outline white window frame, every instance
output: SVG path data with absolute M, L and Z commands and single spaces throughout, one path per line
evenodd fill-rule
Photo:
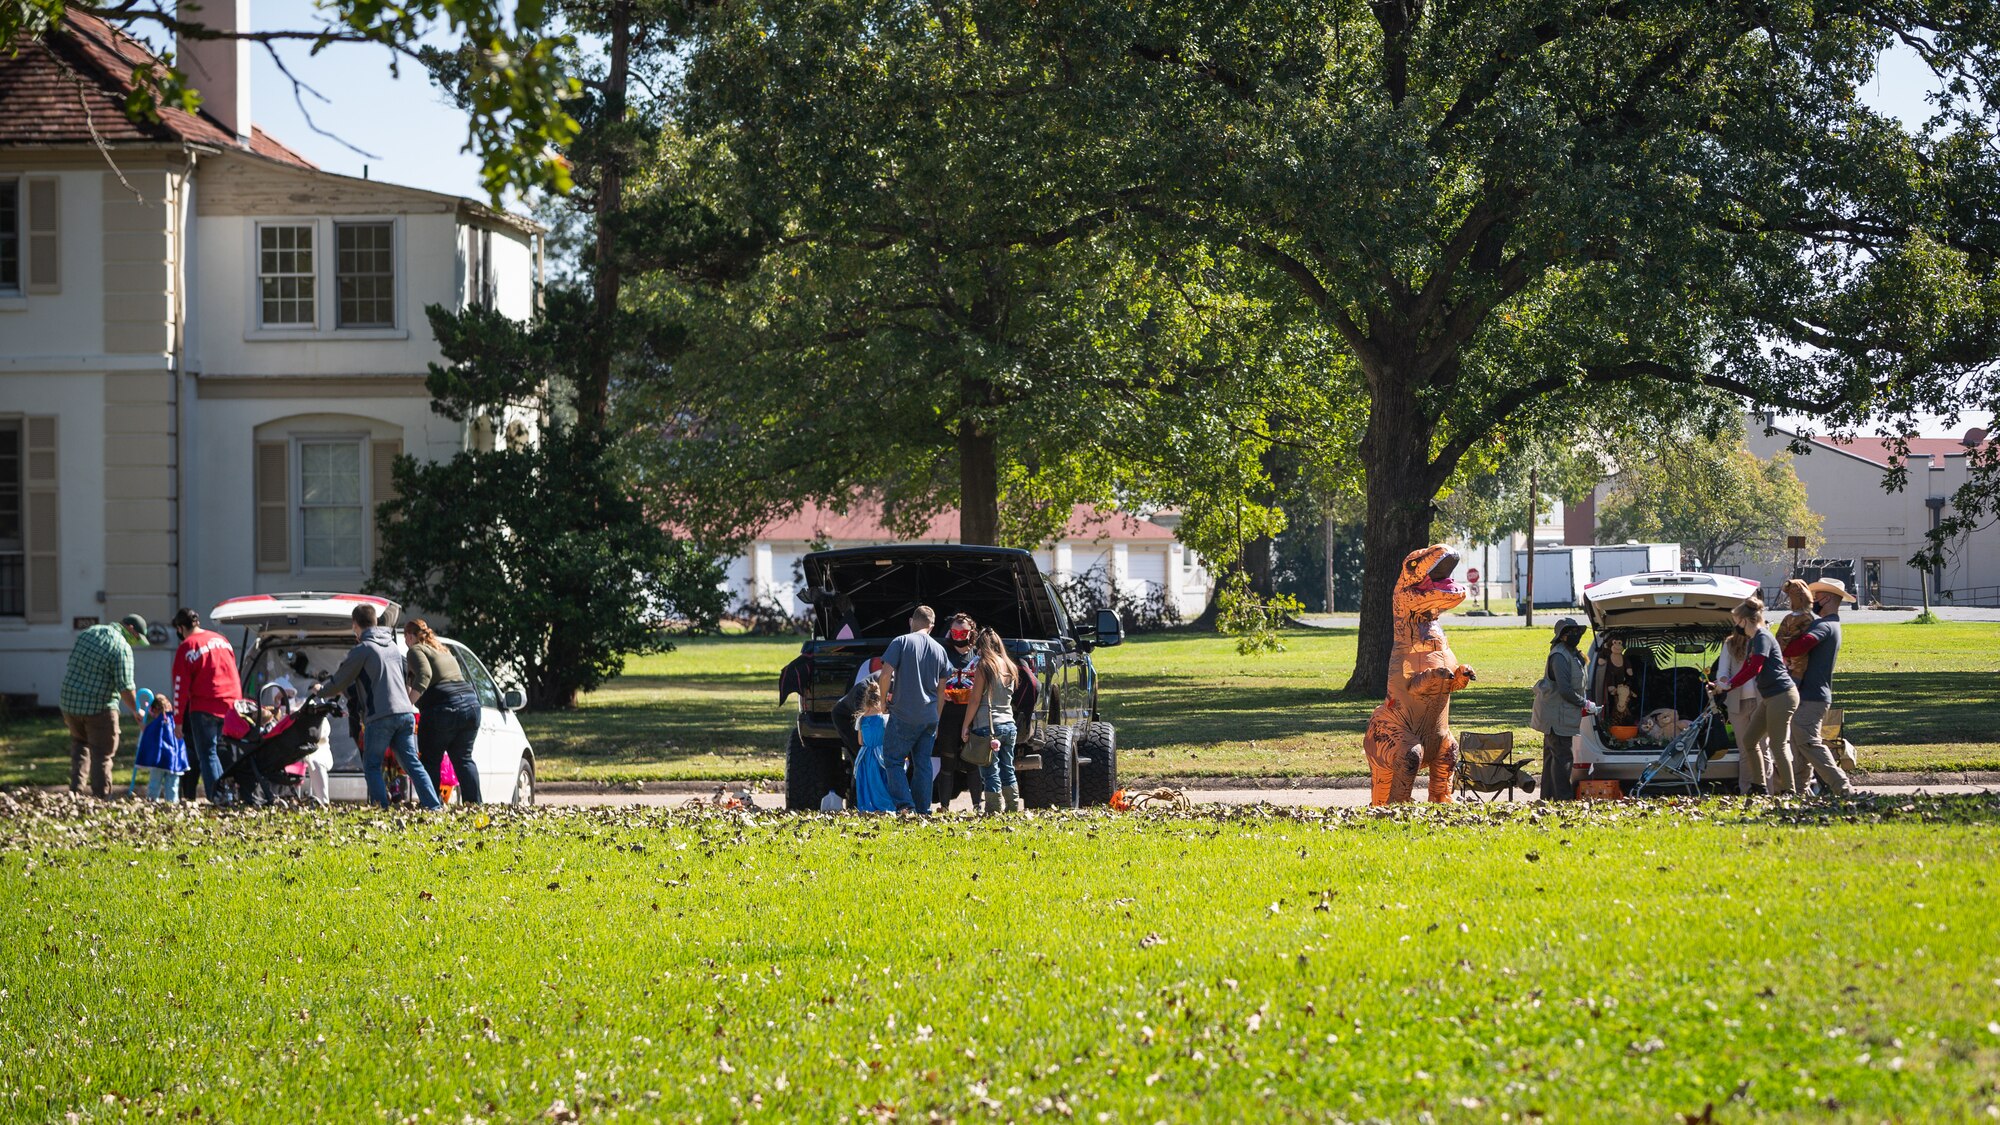
M 27 199 L 27 179 L 23 175 L 7 174 L 0 176 L 0 184 L 12 185 L 15 192 L 14 236 L 16 276 L 12 285 L 0 280 L 0 300 L 25 305 L 28 266 L 26 217 Z
M 332 317 L 330 322 L 342 336 L 358 331 L 392 331 L 401 327 L 402 265 L 401 242 L 398 225 L 393 217 L 336 216 L 330 223 L 330 265 L 333 282 L 330 293 Z M 341 227 L 387 227 L 389 232 L 390 274 L 390 318 L 388 323 L 347 326 L 341 325 L 340 296 L 339 240 Z
M 406 340 L 410 336 L 405 313 L 408 290 L 409 257 L 406 251 L 404 216 L 393 214 L 357 214 L 332 216 L 263 216 L 250 220 L 245 259 L 249 283 L 244 337 L 245 341 L 333 341 Z M 391 327 L 343 328 L 338 326 L 337 224 L 388 223 L 391 228 L 395 326 Z M 261 232 L 265 227 L 310 226 L 314 231 L 314 324 L 265 326 L 262 319 L 261 275 Z
M 328 575 L 361 575 L 368 571 L 372 556 L 373 536 L 370 498 L 372 494 L 370 443 L 373 435 L 364 432 L 293 433 L 288 486 L 293 524 L 294 573 Z M 308 565 L 306 550 L 306 506 L 303 495 L 304 448 L 309 445 L 352 445 L 358 449 L 358 506 L 361 516 L 359 551 L 359 565 L 352 567 L 317 567 Z
M 251 243 L 253 324 L 261 331 L 292 332 L 316 332 L 323 321 L 320 306 L 323 300 L 324 288 L 320 275 L 323 271 L 323 240 L 315 222 L 294 220 L 289 221 L 267 220 L 254 223 Z M 290 322 L 267 324 L 264 318 L 265 313 L 262 282 L 268 277 L 305 279 L 311 283 L 312 293 L 306 304 L 312 319 L 302 323 Z M 302 273 L 275 273 L 267 275 L 263 268 L 262 247 L 264 233 L 277 230 L 304 230 L 310 241 L 307 251 L 312 268 Z

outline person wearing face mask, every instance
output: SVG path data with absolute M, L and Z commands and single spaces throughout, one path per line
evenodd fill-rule
M 944 649 L 947 666 L 939 687 L 941 702 L 940 722 L 936 748 L 938 757 L 955 762 L 961 761 L 963 719 L 973 699 L 979 659 L 974 643 L 978 632 L 976 622 L 968 615 L 961 613 L 953 616 L 946 625 Z M 978 801 L 975 793 L 973 800 L 976 809 Z
M 1762 702 L 1755 682 L 1747 680 L 1722 695 L 1725 709 L 1739 752 L 1739 793 L 1745 796 L 1767 794 L 1772 767 L 1771 748 L 1759 718 Z M 1746 661 L 1750 637 L 1738 622 L 1722 645 L 1714 672 L 1714 681 L 1722 683 L 1732 682 Z

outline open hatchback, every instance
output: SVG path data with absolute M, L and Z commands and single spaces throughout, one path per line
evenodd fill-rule
M 341 592 L 298 592 L 242 596 L 219 603 L 206 618 L 238 647 L 244 697 L 254 699 L 266 684 L 285 682 L 303 699 L 312 685 L 329 680 L 354 644 L 352 613 L 361 604 L 375 608 L 380 624 L 392 626 L 400 649 L 402 606 L 379 596 Z M 481 722 L 472 753 L 486 803 L 534 803 L 535 762 L 531 747 L 515 713 L 525 702 L 516 690 L 503 691 L 483 662 L 462 643 L 440 637 L 478 693 L 481 705 Z M 327 765 L 328 797 L 334 801 L 362 801 L 367 798 L 360 749 L 346 720 L 328 722 L 318 753 Z
M 1593 778 L 1632 782 L 1656 759 L 1678 723 L 1693 722 L 1708 705 L 1706 686 L 1724 641 L 1735 628 L 1730 609 L 1760 589 L 1756 582 L 1736 576 L 1667 570 L 1622 576 L 1586 586 L 1583 597 L 1593 636 L 1586 672 L 1587 696 L 1602 706 L 1600 714 L 1582 724 L 1574 742 L 1575 762 Z M 1705 781 L 1735 783 L 1741 763 L 1725 726 L 1719 722 L 1712 725 Z

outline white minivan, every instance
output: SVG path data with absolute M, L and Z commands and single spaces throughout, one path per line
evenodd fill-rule
M 1631 782 L 1660 754 L 1662 744 L 1630 729 L 1631 722 L 1614 724 L 1614 718 L 1639 719 L 1658 709 L 1672 708 L 1682 720 L 1694 720 L 1709 703 L 1706 686 L 1724 641 L 1734 629 L 1731 608 L 1760 590 L 1756 582 L 1734 576 L 1698 572 L 1664 571 L 1619 576 L 1585 586 L 1583 597 L 1593 636 L 1586 672 L 1587 697 L 1604 706 L 1600 714 L 1582 725 L 1574 742 L 1575 764 L 1589 769 L 1591 778 Z M 1715 722 L 1709 733 L 1711 756 L 1703 776 L 1706 781 L 1736 783 L 1741 760 L 1723 722 Z M 1630 688 L 1626 709 L 1620 715 L 1610 691 L 1616 681 Z
M 252 699 L 268 683 L 285 682 L 303 694 L 310 683 L 329 679 L 353 645 L 352 612 L 362 603 L 375 607 L 380 623 L 393 627 L 399 649 L 403 644 L 398 622 L 401 606 L 381 597 L 348 593 L 299 592 L 235 597 L 216 606 L 207 618 L 225 636 L 240 628 L 237 643 L 245 696 Z M 516 714 L 526 703 L 519 688 L 500 689 L 482 661 L 460 642 L 441 637 L 478 693 L 482 706 L 481 726 L 473 751 L 486 803 L 534 804 L 535 764 L 532 749 Z M 328 798 L 334 801 L 363 802 L 367 797 L 360 752 L 344 720 L 331 721 L 327 737 L 332 764 L 328 773 Z

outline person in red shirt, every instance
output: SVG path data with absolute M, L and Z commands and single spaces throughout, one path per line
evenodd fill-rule
M 224 636 L 202 627 L 198 614 L 190 608 L 181 608 L 170 621 L 181 640 L 173 658 L 172 678 L 177 718 L 190 757 L 198 770 L 209 801 L 222 803 L 218 790 L 222 767 L 218 746 L 224 718 L 242 696 L 236 654 Z

